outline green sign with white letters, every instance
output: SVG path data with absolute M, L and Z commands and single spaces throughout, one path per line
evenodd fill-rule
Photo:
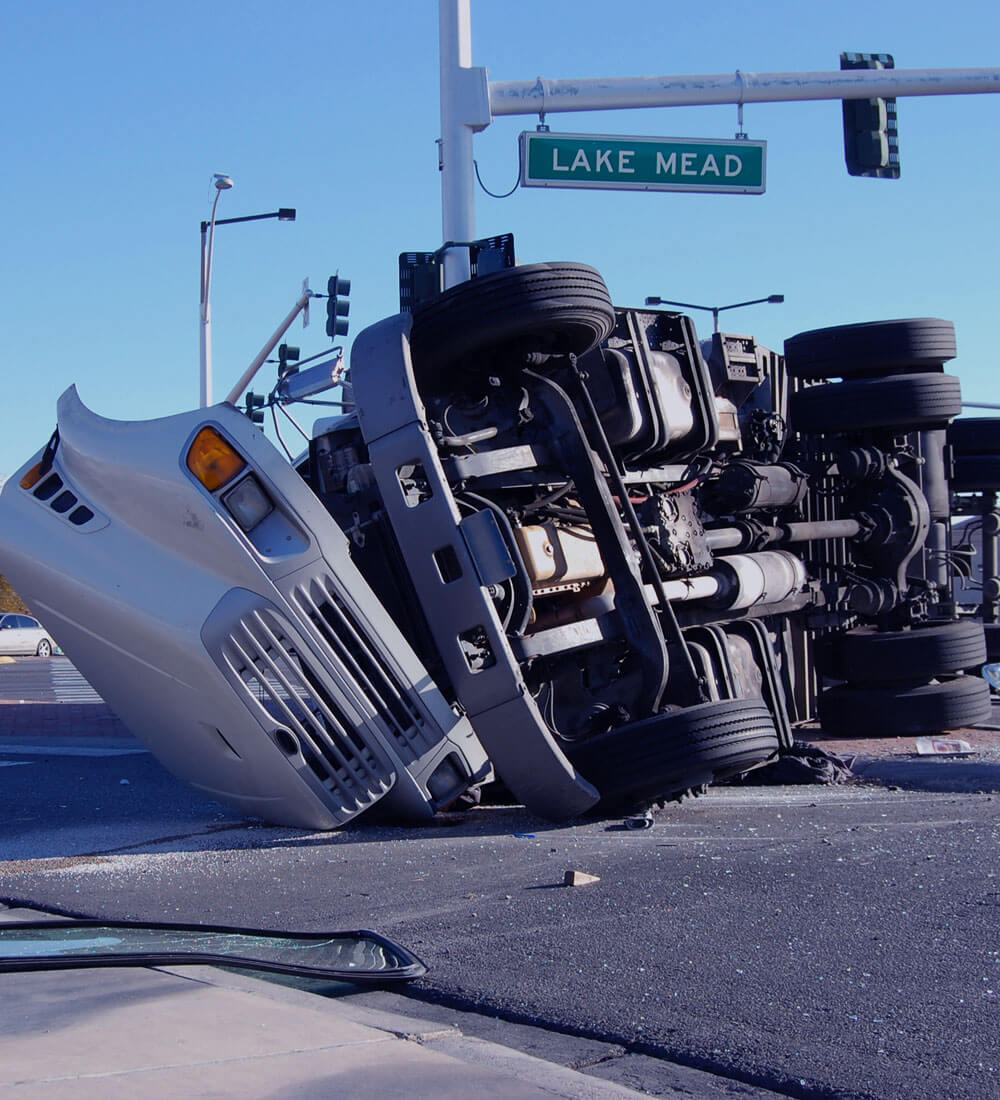
M 765 164 L 766 142 L 743 139 L 724 140 L 585 135 L 529 131 L 520 135 L 521 186 L 762 194 L 765 189 Z

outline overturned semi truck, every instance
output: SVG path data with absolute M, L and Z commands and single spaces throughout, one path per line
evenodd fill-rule
M 419 821 L 497 778 L 533 813 L 554 821 L 657 804 L 766 763 L 792 744 L 792 727 L 817 718 L 827 733 L 922 733 L 979 722 L 990 713 L 983 622 L 956 609 L 951 528 L 953 459 L 947 428 L 961 411 L 960 382 L 943 368 L 956 354 L 953 325 L 924 317 L 806 331 L 786 341 L 783 356 L 744 336 L 717 333 L 700 343 L 690 317 L 664 309 L 615 308 L 600 273 L 581 263 L 555 262 L 510 267 L 474 278 L 361 332 L 353 344 L 341 412 L 316 421 L 306 452 L 290 461 L 231 403 L 144 422 L 113 422 L 88 411 L 73 388 L 61 396 L 53 439 L 6 484 L 0 497 L 0 566 L 88 680 L 167 767 L 200 790 L 274 823 L 329 829 L 367 812 Z

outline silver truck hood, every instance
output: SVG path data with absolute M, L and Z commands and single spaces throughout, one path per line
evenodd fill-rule
M 33 474 L 40 451 L 0 491 L 0 568 L 82 673 L 128 726 L 173 773 L 207 793 L 274 822 L 317 828 L 333 828 L 382 799 L 395 815 L 422 817 L 433 813 L 427 781 L 446 761 L 466 779 L 488 773 L 488 762 L 471 729 L 448 705 L 349 559 L 347 540 L 300 477 L 249 420 L 229 404 L 144 422 L 118 422 L 98 417 L 83 405 L 74 386 L 58 402 L 59 445 L 43 478 Z M 233 445 L 275 505 L 270 515 L 247 535 L 186 467 L 185 459 L 193 438 L 209 424 Z

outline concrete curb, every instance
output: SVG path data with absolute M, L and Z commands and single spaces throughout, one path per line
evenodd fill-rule
M 347 1001 L 208 966 L 101 968 L 0 974 L 0 1092 L 16 1088 L 18 1096 L 52 1100 L 87 1100 L 94 1095 L 170 1100 L 177 1095 L 252 1098 L 294 1096 L 298 1099 L 337 1097 L 406 1100 L 421 1097 L 493 1100 L 629 1100 L 643 1093 L 491 1042 L 466 1036 L 457 1028 L 380 1009 L 348 1005 Z M 32 911 L 0 908 L 0 924 L 45 916 Z

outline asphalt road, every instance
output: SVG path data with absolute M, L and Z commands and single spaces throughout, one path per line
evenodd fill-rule
M 616 1044 L 651 1066 L 662 1058 L 731 1078 L 732 1095 L 753 1095 L 752 1086 L 803 1097 L 986 1098 L 999 1095 L 1000 891 L 996 794 L 939 794 L 863 787 L 713 789 L 707 797 L 659 812 L 653 829 L 631 832 L 615 821 L 553 828 L 515 808 L 489 807 L 412 829 L 360 824 L 326 835 L 263 827 L 180 786 L 126 737 L 97 741 L 37 737 L 0 746 L 0 899 L 90 915 L 322 929 L 372 926 L 414 949 L 432 969 L 411 995 Z M 573 888 L 561 885 L 569 868 L 598 875 L 600 882 Z M 629 1084 L 656 1092 L 655 1073 Z

